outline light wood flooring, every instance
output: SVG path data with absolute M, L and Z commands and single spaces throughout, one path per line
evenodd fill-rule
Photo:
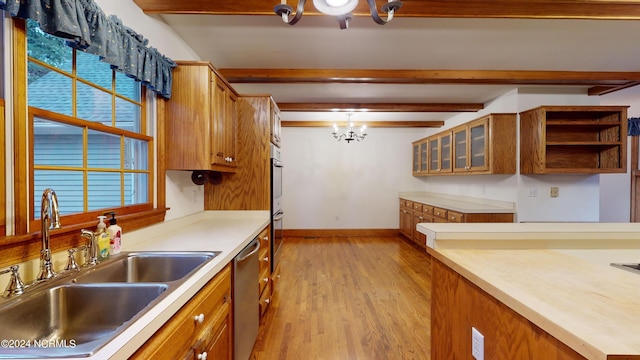
M 365 360 L 430 359 L 430 286 L 431 282 L 430 259 L 426 253 L 411 246 L 398 237 L 323 237 L 319 238 L 286 238 L 283 244 L 281 267 L 281 276 L 276 295 L 261 327 L 251 358 L 258 360 L 347 360 L 360 359 Z

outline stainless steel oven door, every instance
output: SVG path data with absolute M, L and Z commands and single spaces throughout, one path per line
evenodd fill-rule
M 272 260 L 271 264 L 272 268 L 271 270 L 274 271 L 280 260 L 282 243 L 283 243 L 283 219 L 284 213 L 281 209 L 280 211 L 273 215 L 272 222 L 272 232 L 271 236 L 272 240 L 272 247 L 271 245 L 272 253 Z

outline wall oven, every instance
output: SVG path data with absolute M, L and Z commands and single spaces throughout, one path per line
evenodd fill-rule
M 280 159 L 280 149 L 272 144 L 271 147 L 271 242 L 271 257 L 272 261 L 271 263 L 272 271 L 274 271 L 280 260 L 280 254 L 283 238 L 283 219 L 284 213 L 282 209 L 282 195 L 283 191 L 282 186 L 282 179 L 283 165 Z

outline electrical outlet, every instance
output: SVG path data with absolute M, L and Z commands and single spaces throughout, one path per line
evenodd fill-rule
M 559 188 L 555 186 L 550 188 L 550 197 L 555 198 L 559 196 Z
M 335 215 L 335 221 L 339 221 L 339 215 Z
M 538 195 L 538 189 L 535 187 L 530 187 L 528 190 L 528 196 L 531 197 L 537 197 Z
M 472 327 L 472 355 L 474 359 L 479 360 L 484 360 L 484 336 L 474 327 Z

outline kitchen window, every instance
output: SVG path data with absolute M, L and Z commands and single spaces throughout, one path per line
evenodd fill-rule
M 110 65 L 100 61 L 98 56 L 77 51 L 66 45 L 64 40 L 42 32 L 36 23 L 29 20 L 27 24 L 27 49 L 28 129 L 31 150 L 30 157 L 31 221 L 38 220 L 40 211 L 40 196 L 47 187 L 53 188 L 58 196 L 61 214 L 98 213 L 114 209 L 119 213 L 131 212 L 126 207 L 141 207 L 151 208 L 152 172 L 151 156 L 153 137 L 146 135 L 145 110 L 145 99 L 143 89 L 139 82 L 111 69 Z

